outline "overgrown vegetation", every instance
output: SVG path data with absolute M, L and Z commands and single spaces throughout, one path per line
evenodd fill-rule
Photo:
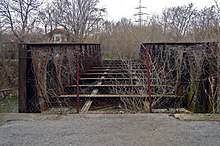
M 123 18 L 118 22 L 111 22 L 105 19 L 107 12 L 106 8 L 98 7 L 99 1 L 97 0 L 54 0 L 49 3 L 45 3 L 41 0 L 0 0 L 0 48 L 0 89 L 7 88 L 18 89 L 18 68 L 17 64 L 18 54 L 17 48 L 19 43 L 24 42 L 41 42 L 47 40 L 48 34 L 57 28 L 61 28 L 66 31 L 71 32 L 71 40 L 74 42 L 96 42 L 101 43 L 104 58 L 113 59 L 119 58 L 122 59 L 126 58 L 137 59 L 139 56 L 140 43 L 145 42 L 201 42 L 214 41 L 218 42 L 220 37 L 220 15 L 219 2 L 215 0 L 215 5 L 206 7 L 200 10 L 199 10 L 192 4 L 168 8 L 164 10 L 161 14 L 149 16 L 147 21 L 144 25 L 140 26 L 135 25 L 131 19 Z M 201 61 L 201 56 L 197 55 L 193 64 L 196 70 L 190 70 L 191 73 L 192 87 L 189 92 L 190 98 L 194 96 L 199 88 L 199 86 L 196 82 L 198 79 Z M 217 68 L 220 68 L 219 57 L 219 50 L 215 55 L 217 62 Z M 219 72 L 215 76 L 219 79 Z

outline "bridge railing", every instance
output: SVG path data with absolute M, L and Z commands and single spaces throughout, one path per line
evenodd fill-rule
M 152 83 L 151 78 L 158 78 L 153 82 L 157 82 L 157 84 L 162 84 L 169 85 L 173 86 L 173 93 L 177 96 L 185 96 L 185 107 L 195 112 L 215 112 L 219 109 L 220 103 L 220 99 L 218 96 L 219 81 L 218 64 L 220 56 L 219 53 L 219 47 L 217 42 L 202 42 L 200 43 L 145 43 L 141 45 L 140 52 L 140 60 L 146 62 L 146 68 L 150 70 L 150 74 L 149 76 Z M 150 92 L 158 92 L 159 89 L 152 89 L 151 87 Z M 168 89 L 164 88 L 159 92 L 164 92 Z
M 64 85 L 69 84 L 77 84 L 77 75 L 92 67 L 96 66 L 100 66 L 102 60 L 101 53 L 100 44 L 76 43 L 29 43 L 27 44 L 20 44 L 19 51 L 19 112 L 40 112 L 46 109 L 50 106 L 48 100 L 51 96 L 58 96 L 62 94 L 64 90 Z

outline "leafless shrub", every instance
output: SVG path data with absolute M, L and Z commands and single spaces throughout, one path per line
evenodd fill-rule
M 152 49 L 151 56 L 149 56 L 150 66 L 150 84 L 151 88 L 150 88 L 152 99 L 152 108 L 189 108 L 193 111 L 198 112 L 216 112 L 218 103 L 217 98 L 216 74 L 217 72 L 215 59 L 212 58 L 216 52 L 212 49 L 212 45 L 208 46 L 205 44 L 196 44 L 188 47 L 183 45 L 175 46 L 169 45 L 161 46 Z M 132 79 L 125 82 L 122 82 L 116 79 L 111 83 L 118 84 L 125 84 L 134 85 L 130 88 L 124 87 L 117 87 L 113 88 L 112 93 L 120 94 L 122 95 L 121 99 L 124 108 L 131 111 L 140 112 L 149 112 L 149 101 L 147 83 L 147 69 L 145 61 L 123 61 L 121 69 L 126 71 L 129 75 L 124 77 Z M 145 52 L 141 55 L 145 57 Z M 138 84 L 141 87 L 137 87 Z M 130 97 L 126 97 L 127 94 Z M 209 48 L 207 52 L 207 47 Z

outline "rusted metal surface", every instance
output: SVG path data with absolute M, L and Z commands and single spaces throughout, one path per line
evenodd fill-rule
M 75 69 L 78 70 L 77 73 L 76 77 L 78 81 L 76 82 L 79 83 L 80 75 L 79 73 L 82 72 L 83 74 L 84 69 L 89 69 L 92 65 L 96 66 L 100 66 L 100 64 L 94 64 L 100 62 L 94 62 L 94 55 L 99 56 L 95 54 L 90 55 L 92 54 L 89 53 L 94 52 L 94 49 L 99 49 L 100 51 L 100 44 L 92 43 L 28 43 L 26 44 L 20 44 L 19 49 L 19 112 L 25 113 L 28 112 L 39 112 L 44 109 L 46 109 L 51 106 L 51 105 L 49 100 L 44 103 L 40 103 L 39 99 L 39 95 L 37 94 L 36 87 L 36 83 L 35 79 L 36 79 L 32 61 L 32 55 L 31 53 L 33 48 L 35 49 L 49 51 L 53 53 L 55 51 L 60 49 L 64 50 L 63 54 L 67 53 L 65 48 L 69 48 L 73 50 L 75 49 L 78 50 L 76 54 L 75 61 L 78 61 L 77 65 Z M 47 89 L 55 92 L 55 86 L 51 85 L 49 80 L 47 80 L 47 85 L 43 85 L 48 87 L 47 88 Z M 50 76 L 54 76 L 51 78 L 53 79 L 57 78 L 58 81 L 57 72 L 52 71 L 53 70 L 52 68 Z M 64 61 L 64 66 L 68 63 L 65 58 L 61 61 Z M 80 104 L 78 100 L 77 104 L 77 108 L 78 110 Z M 69 78 L 73 84 L 72 78 L 73 79 L 75 77 L 69 77 Z M 87 68 L 85 67 L 88 63 L 89 62 L 89 66 Z M 49 97 L 53 96 L 50 94 L 48 94 L 48 98 Z M 56 67 L 53 65 L 53 61 L 51 61 L 52 66 Z M 101 60 L 101 57 L 97 59 Z M 65 74 L 68 76 L 71 74 Z M 54 85 L 57 82 L 53 82 Z M 95 52 L 98 53 L 100 52 Z M 63 81 L 66 82 L 68 81 Z
M 115 95 L 117 94 L 98 94 L 91 96 L 91 94 L 80 94 L 81 99 L 82 97 L 87 98 L 98 98 L 96 97 L 100 98 L 104 97 L 105 98 L 118 98 L 122 97 L 135 98 L 133 97 L 137 98 L 141 98 L 150 97 L 147 95 L 148 96 L 144 95 L 139 95 L 135 94 L 131 95 L 126 94 L 128 95 L 119 94 Z M 151 95 L 151 97 L 156 98 L 160 96 L 161 98 L 165 97 L 163 98 L 184 98 L 184 96 L 180 96 L 172 95 L 166 94 L 168 95 Z M 78 96 L 76 95 L 61 95 L 60 98 L 70 98 L 74 97 L 74 98 Z
M 76 54 L 77 68 L 77 113 L 79 113 L 80 109 L 80 104 L 79 100 L 80 96 L 79 98 L 80 91 L 80 87 L 79 83 L 80 77 L 80 58 L 79 53 L 79 49 L 77 46 L 76 50 Z
M 217 109 L 218 93 L 217 95 L 218 90 L 217 88 L 218 84 L 217 73 L 218 73 L 217 64 L 217 52 L 219 51 L 218 42 L 179 42 L 177 43 L 144 43 L 140 50 L 140 56 L 141 60 L 144 60 L 148 57 L 145 57 L 145 53 L 149 47 L 149 54 L 151 55 L 151 59 L 158 62 L 162 61 L 166 54 L 162 54 L 167 50 L 170 49 L 170 52 L 175 51 L 180 51 L 184 52 L 183 55 L 183 61 L 186 64 L 184 70 L 186 71 L 181 76 L 179 80 L 179 84 L 175 91 L 177 95 L 183 95 L 187 99 L 192 98 L 189 96 L 193 96 L 193 98 L 187 101 L 188 107 L 185 108 L 189 108 L 195 112 L 215 112 Z M 202 67 L 201 72 L 197 80 L 197 83 L 191 82 L 191 77 L 189 64 L 190 58 L 192 62 L 193 55 L 194 54 L 201 54 L 202 51 L 204 55 L 201 66 Z M 191 86 L 196 84 L 198 84 L 198 91 L 190 91 L 193 87 Z M 173 73 L 173 79 L 177 79 L 175 73 Z M 176 59 L 171 57 L 170 60 L 172 62 Z M 196 97 L 196 101 L 194 101 L 194 97 Z M 193 50 L 193 54 L 191 54 L 189 53 L 192 52 Z
M 27 97 L 26 86 L 26 72 L 27 56 L 27 46 L 23 44 L 19 46 L 19 112 L 23 113 L 27 112 L 27 105 L 26 101 Z
M 67 85 L 64 87 L 79 87 L 77 86 L 82 87 L 144 87 L 142 88 L 148 87 L 146 88 L 155 87 L 174 87 L 170 85 L 159 85 L 153 84 L 147 85 L 149 84 L 145 85 L 147 84 L 137 84 L 139 85 L 131 84 L 106 84 L 102 85 L 92 84 L 83 84 L 79 85 Z M 115 80 L 117 80 L 116 78 Z
M 151 85 L 150 81 L 151 83 L 150 77 L 151 71 L 150 71 L 149 56 L 149 48 L 148 47 L 144 48 L 146 49 L 146 62 L 147 76 L 147 92 L 149 99 L 149 110 L 151 114 L 152 112 L 152 106 L 151 91 Z
M 152 108 L 158 108 L 152 102 L 161 97 L 161 102 L 166 99 L 170 101 L 175 108 L 175 102 L 181 102 L 188 96 L 182 93 L 190 89 L 185 89 L 185 82 L 180 82 L 180 85 L 173 91 L 167 89 L 174 88 L 172 84 L 156 84 L 155 82 L 156 78 L 152 76 L 151 61 L 157 59 L 158 53 L 162 58 L 163 56 L 160 51 L 166 49 L 166 48 L 183 50 L 185 51 L 189 50 L 206 51 L 209 56 L 207 57 L 208 61 L 216 62 L 216 59 L 213 53 L 209 48 L 218 49 L 215 43 L 146 43 L 141 46 L 140 53 L 140 60 L 127 60 L 127 62 L 120 60 L 102 60 L 100 44 L 70 43 L 31 43 L 27 44 L 22 44 L 19 49 L 19 112 L 39 112 L 45 108 L 47 104 L 48 107 L 76 107 L 78 114 L 80 111 L 81 105 L 85 104 L 88 99 L 92 98 L 91 109 L 96 109 L 100 107 L 122 105 L 121 98 L 127 98 L 131 99 L 140 98 L 142 103 L 147 100 L 149 103 L 149 112 L 152 112 Z M 72 74 L 68 73 L 63 75 L 68 77 L 63 84 L 58 86 L 64 87 L 64 90 L 60 90 L 55 96 L 50 93 L 48 101 L 45 103 L 40 103 L 36 88 L 35 72 L 33 68 L 32 57 L 29 52 L 33 47 L 40 49 L 47 49 L 51 52 L 61 49 L 63 52 L 56 53 L 59 55 L 64 53 L 64 59 L 61 60 L 62 64 L 66 70 L 77 70 Z M 204 82 L 200 86 L 203 91 L 211 92 L 209 85 L 208 77 L 214 80 L 215 88 L 217 87 L 217 80 L 216 75 L 217 69 L 217 65 L 214 63 L 211 68 L 206 68 L 204 72 L 209 73 L 202 76 Z M 73 57 L 72 55 L 73 62 L 72 69 L 64 64 L 69 64 L 66 53 L 68 49 L 74 50 Z M 204 96 L 204 93 L 201 92 L 200 97 L 200 104 L 204 104 L 209 97 Z M 53 85 L 48 81 L 46 86 L 48 90 L 54 91 L 57 85 Z M 58 80 L 58 69 L 50 74 L 54 80 Z M 163 88 L 170 92 L 160 94 L 155 92 L 161 88 Z M 129 63 L 133 67 L 131 70 L 127 69 Z M 217 101 L 217 96 L 212 96 L 212 100 Z M 95 95 L 90 95 L 94 90 L 97 91 Z M 69 78 L 72 82 L 67 82 Z M 216 103 L 212 107 L 217 107 Z M 57 82 L 53 82 L 53 84 L 58 84 Z M 144 92 L 137 93 L 142 90 Z M 54 63 L 50 58 L 52 64 Z M 181 93 L 175 91 L 177 90 L 181 92 Z M 174 74 L 173 78 L 176 78 Z
M 30 51 L 29 52 L 29 48 L 26 49 L 28 49 L 27 56 L 27 60 L 26 65 L 27 63 L 26 78 L 26 90 L 27 94 L 26 101 L 26 108 L 27 112 L 32 113 L 38 113 L 40 112 L 40 108 L 39 99 L 37 93 L 35 76 L 36 76 L 33 68 L 32 57 L 32 55 Z

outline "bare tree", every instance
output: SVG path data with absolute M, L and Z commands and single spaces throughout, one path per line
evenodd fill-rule
M 103 19 L 103 15 L 107 12 L 105 8 L 97 8 L 97 6 L 99 2 L 98 0 L 55 0 L 52 4 L 53 11 L 52 14 L 53 22 L 55 22 L 57 26 L 60 26 L 67 30 L 71 32 L 73 32 L 75 41 L 85 41 L 87 37 L 91 35 L 94 29 L 96 29 L 99 25 L 99 21 L 100 23 Z
M 36 19 L 36 15 L 38 8 L 42 5 L 42 1 L 40 0 L 1 0 L 0 3 L 0 17 L 1 17 L 3 22 L 5 25 L 5 27 L 9 28 L 13 33 L 17 39 L 21 42 L 24 42 L 29 40 L 26 37 L 26 36 L 30 31 L 32 29 L 35 27 Z
M 198 10 L 196 16 L 192 21 L 192 29 L 190 33 L 194 35 L 191 36 L 194 36 L 193 40 L 200 41 L 213 41 L 215 37 L 216 38 L 218 37 L 216 36 L 218 31 L 216 31 L 218 28 L 219 23 L 219 19 L 217 14 L 216 7 L 214 6 L 210 6 L 212 7 L 207 7 L 199 11 Z
M 190 23 L 193 18 L 195 17 L 195 13 L 196 11 L 192 3 L 187 6 L 183 6 L 173 7 L 166 9 L 163 13 L 163 18 L 162 18 L 164 22 L 164 30 L 168 33 L 173 36 L 173 40 L 177 41 L 182 38 L 182 37 L 186 35 L 186 33 L 190 31 L 190 27 L 191 23 Z
M 49 32 L 52 32 L 53 30 L 56 26 L 55 22 L 53 20 L 53 14 L 54 10 L 52 6 L 50 5 L 52 4 L 47 4 L 47 5 L 43 10 L 39 11 L 39 15 L 38 13 L 41 22 L 45 28 L 45 33 L 47 33 L 49 29 Z

